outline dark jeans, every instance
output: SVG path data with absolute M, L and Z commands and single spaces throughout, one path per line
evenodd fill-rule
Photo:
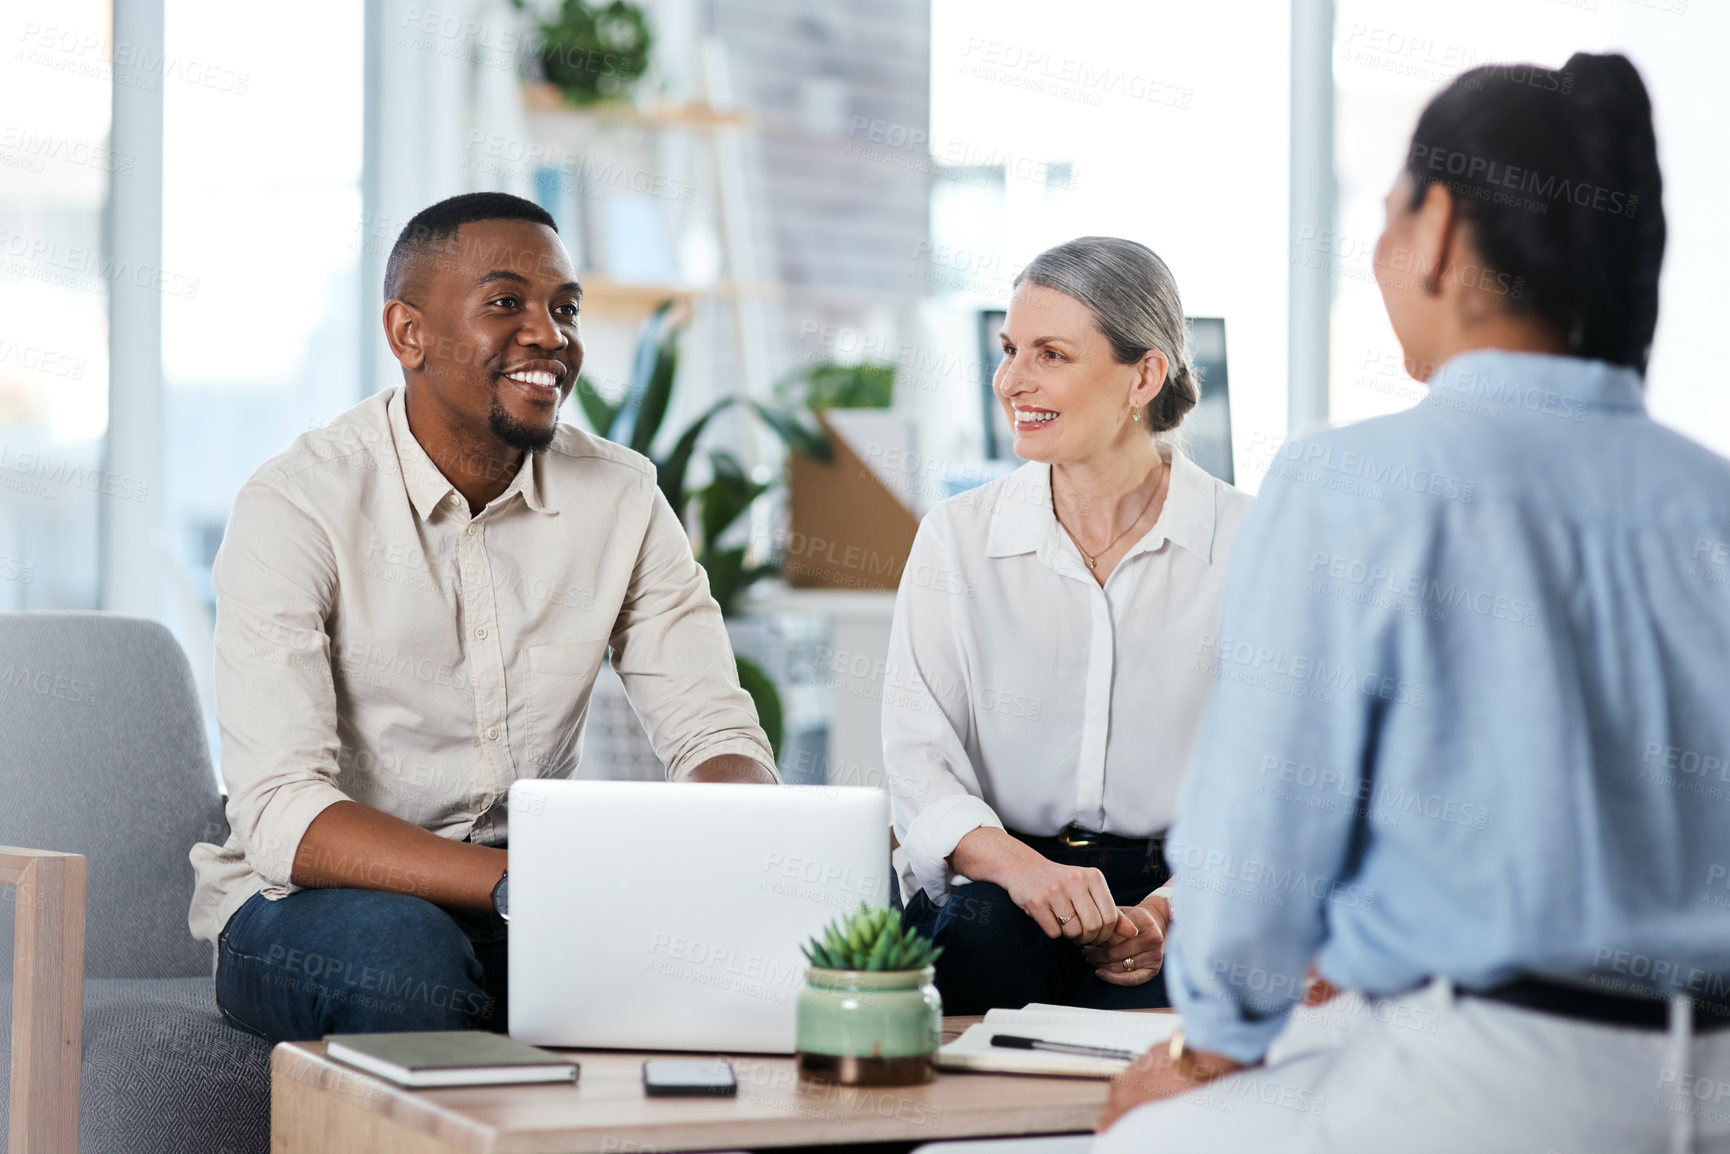
M 954 890 L 941 908 L 922 891 L 914 894 L 904 918 L 928 934 L 944 949 L 936 964 L 936 979 L 946 1014 L 981 1014 L 996 1007 L 1019 1008 L 1032 1002 L 1110 1009 L 1162 1008 L 1169 1005 L 1162 973 L 1140 986 L 1121 987 L 1100 980 L 1077 946 L 1065 939 L 1052 939 L 995 883 L 975 881 Z M 1100 868 L 1118 905 L 1135 905 L 1170 877 L 1162 861 L 1150 862 L 1145 851 L 1120 848 L 1066 848 L 1045 839 L 1024 838 L 1049 859 L 1070 866 Z
M 304 889 L 276 902 L 256 894 L 235 913 L 219 937 L 216 988 L 218 1005 L 229 1024 L 272 1041 L 320 1039 L 326 1034 L 468 1029 L 507 1030 L 507 939 L 505 922 L 492 912 L 451 911 L 411 895 L 354 889 Z

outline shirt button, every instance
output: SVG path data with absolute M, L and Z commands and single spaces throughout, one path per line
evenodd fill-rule
M 486 736 L 489 741 L 497 741 L 499 732 L 497 726 L 487 728 L 486 732 Z
M 449 496 L 449 502 L 454 505 L 461 503 L 462 499 L 461 495 L 453 491 Z
M 477 532 L 477 526 L 470 522 L 465 531 L 468 536 L 474 536 Z
M 475 631 L 477 637 L 484 640 L 488 634 L 486 627 L 478 627 Z

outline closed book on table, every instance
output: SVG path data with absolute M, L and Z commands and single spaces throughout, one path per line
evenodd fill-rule
M 485 1031 L 438 1031 L 367 1034 L 337 1034 L 324 1037 L 330 1057 L 410 1088 L 489 1084 L 557 1082 L 572 1082 L 578 1078 L 579 1065 L 552 1052 Z

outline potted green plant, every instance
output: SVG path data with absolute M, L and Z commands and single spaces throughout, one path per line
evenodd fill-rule
M 536 23 L 536 53 L 547 80 L 558 89 L 569 105 L 585 107 L 609 100 L 623 99 L 647 70 L 653 40 L 643 9 L 627 0 L 593 3 L 586 0 L 562 0 L 553 18 Z M 527 0 L 510 0 L 518 12 L 528 12 Z
M 851 1085 L 911 1085 L 929 1081 L 936 1076 L 936 1053 L 941 1041 L 942 1002 L 934 982 L 934 962 L 942 951 L 888 906 L 869 908 L 863 905 L 849 918 L 833 923 L 803 949 L 811 965 L 796 1007 L 797 1064 L 802 1077 Z
M 595 432 L 652 458 L 656 466 L 658 484 L 671 507 L 694 532 L 696 557 L 707 573 L 711 591 L 726 616 L 736 611 L 741 595 L 752 584 L 780 570 L 774 561 L 750 564 L 747 546 L 724 544 L 728 531 L 755 501 L 778 483 L 753 481 L 735 455 L 719 448 L 709 452 L 710 480 L 693 490 L 687 479 L 702 436 L 715 416 L 739 404 L 762 421 L 792 450 L 828 461 L 833 450 L 823 430 L 805 424 L 792 408 L 767 404 L 736 394 L 721 398 L 690 423 L 663 456 L 651 455 L 671 405 L 684 322 L 673 314 L 673 302 L 667 301 L 648 319 L 639 334 L 630 381 L 623 397 L 614 401 L 603 396 L 589 379 L 580 375 L 575 391 L 588 423 Z M 774 681 L 758 664 L 737 656 L 739 681 L 755 702 L 762 725 L 778 757 L 782 743 L 784 713 Z

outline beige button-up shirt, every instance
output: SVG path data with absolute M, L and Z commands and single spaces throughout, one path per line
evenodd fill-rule
M 1001 480 L 946 500 L 924 517 L 900 582 L 888 654 L 882 714 L 884 749 L 906 897 L 921 889 L 940 905 L 958 878 L 946 860 L 966 833 L 984 825 L 1049 837 L 1071 822 L 1091 830 L 1141 838 L 1164 831 L 1173 820 L 1180 786 L 1214 682 L 1214 650 L 1229 555 L 1250 497 L 1208 474 L 1179 451 L 1164 449 L 1172 475 L 1162 513 L 1100 586 L 1054 516 L 1049 464 L 1029 463 Z
M 719 610 L 680 523 L 657 488 L 652 464 L 636 453 L 563 424 L 549 450 L 529 455 L 507 489 L 475 516 L 411 434 L 400 387 L 373 396 L 259 468 L 238 495 L 212 575 L 217 595 L 215 682 L 230 835 L 225 845 L 198 844 L 190 852 L 198 880 L 188 922 L 195 936 L 213 942 L 236 909 L 257 892 L 275 900 L 297 890 L 289 879 L 298 843 L 315 817 L 335 801 L 355 800 L 449 838 L 499 846 L 507 840 L 506 792 L 517 778 L 572 776 L 595 675 L 607 651 L 672 780 L 718 754 L 740 754 L 775 767 L 749 695 L 741 690 Z

